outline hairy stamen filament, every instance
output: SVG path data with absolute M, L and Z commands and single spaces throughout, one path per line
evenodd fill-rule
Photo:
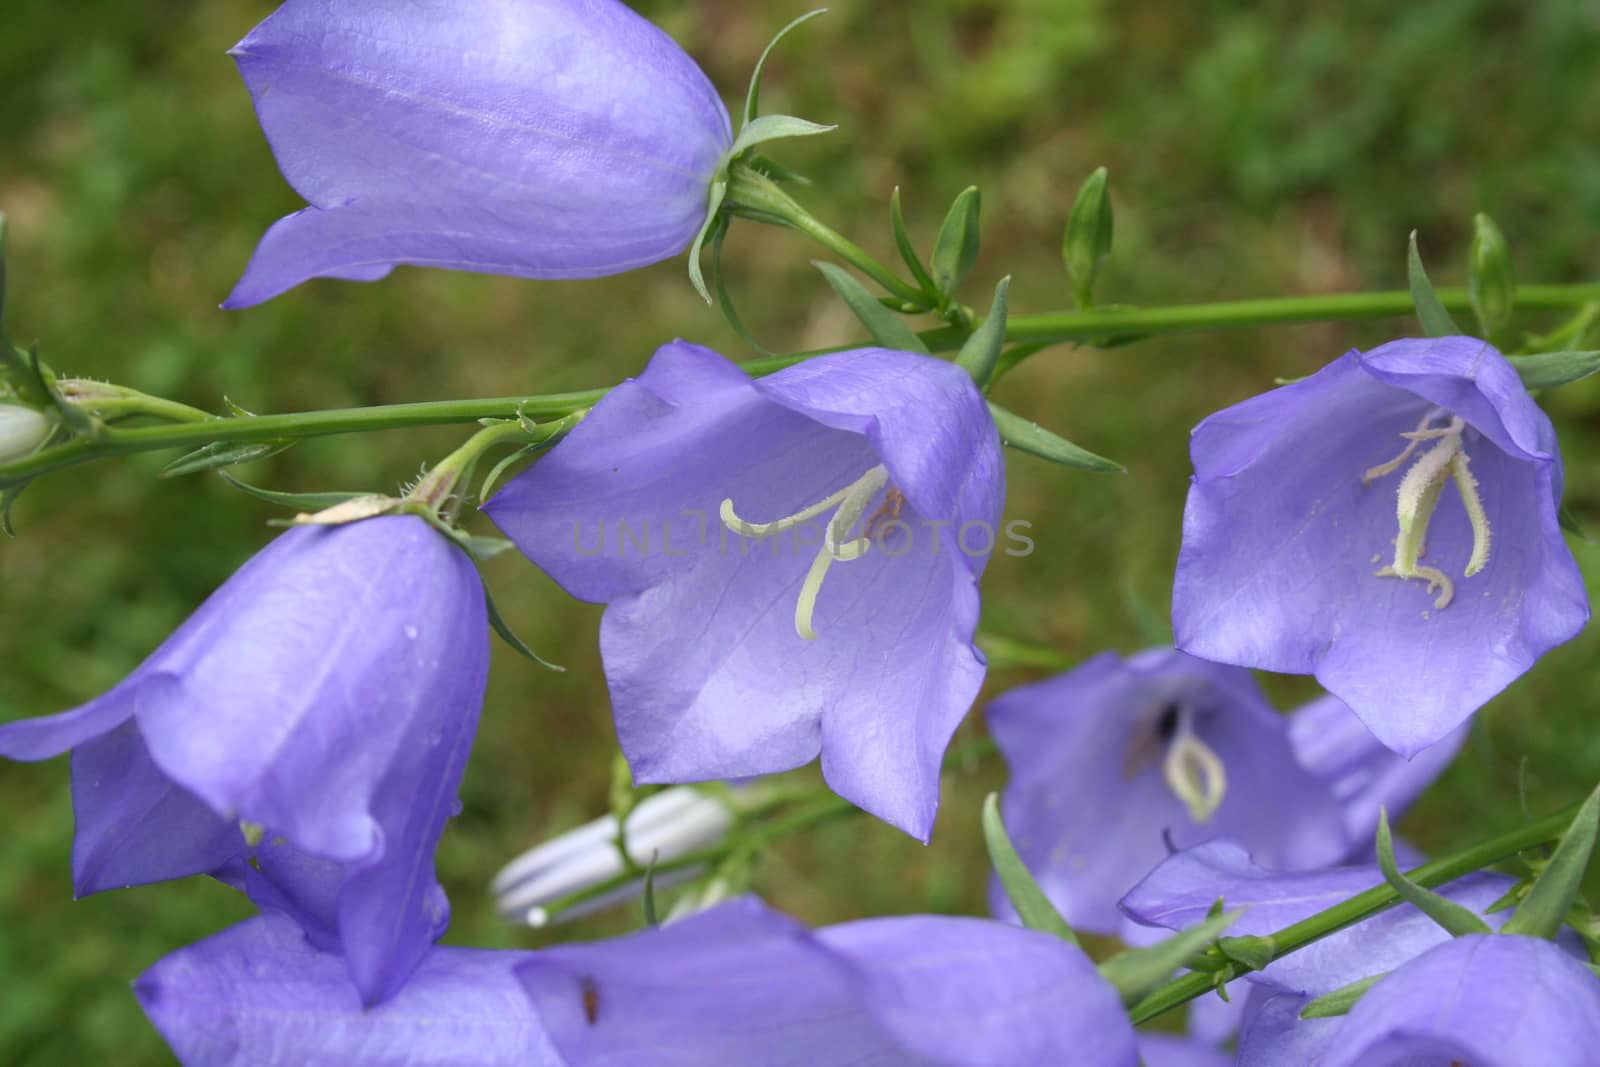
M 1225 798 L 1227 787 L 1226 769 L 1220 757 L 1194 733 L 1192 711 L 1184 708 L 1179 714 L 1177 726 L 1162 762 L 1163 777 L 1175 797 L 1186 806 L 1192 819 L 1197 823 L 1204 824 L 1215 814 Z

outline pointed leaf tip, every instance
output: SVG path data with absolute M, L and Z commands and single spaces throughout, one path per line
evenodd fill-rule
M 1024 926 L 1030 929 L 1051 934 L 1074 945 L 1078 943 L 1074 932 L 1037 883 L 1017 852 L 1006 830 L 1000 813 L 998 795 L 990 792 L 984 800 L 982 812 L 982 826 L 987 849 L 997 877 Z
M 1453 936 L 1473 934 L 1489 934 L 1493 932 L 1484 920 L 1466 907 L 1412 881 L 1398 870 L 1386 808 L 1380 808 L 1376 842 L 1379 865 L 1386 880 L 1402 900 L 1418 909 Z
M 1600 830 L 1600 786 L 1583 803 L 1546 866 L 1502 929 L 1502 933 L 1553 939 L 1562 926 L 1579 894 Z
M 1430 337 L 1457 336 L 1462 332 L 1438 297 L 1424 268 L 1417 243 L 1417 233 L 1414 229 L 1410 234 L 1408 246 L 1408 277 L 1411 295 L 1419 321 L 1426 335 Z

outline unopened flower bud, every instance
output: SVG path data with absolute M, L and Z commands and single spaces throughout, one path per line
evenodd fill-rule
M 0 403 L 0 463 L 8 462 L 28 455 L 41 445 L 49 435 L 50 425 L 45 415 L 34 409 L 17 405 Z

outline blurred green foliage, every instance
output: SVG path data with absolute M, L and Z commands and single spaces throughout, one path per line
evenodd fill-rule
M 816 179 L 806 202 L 888 261 L 888 190 L 901 185 L 912 232 L 926 249 L 951 197 L 972 182 L 984 188 L 984 252 L 965 292 L 975 305 L 1008 273 L 1017 312 L 1071 306 L 1059 256 L 1061 226 L 1079 183 L 1098 164 L 1110 167 L 1118 243 L 1096 290 L 1101 302 L 1154 303 L 1403 286 L 1405 233 L 1418 227 L 1437 282 L 1461 283 L 1474 211 L 1490 212 L 1508 235 L 1521 279 L 1564 282 L 1600 276 L 1600 12 L 1590 0 L 1315 0 L 1189 4 L 1173 0 L 881 0 L 838 10 L 794 35 L 770 67 L 766 107 L 841 125 L 831 136 L 784 144 L 779 156 Z M 274 6 L 267 0 L 164 0 L 160 5 L 12 0 L 0 42 L 0 208 L 11 218 L 11 329 L 65 373 L 104 377 L 215 409 L 223 396 L 261 412 L 606 385 L 639 369 L 656 345 L 677 335 L 750 354 L 690 290 L 680 261 L 599 283 L 544 283 L 403 269 L 377 286 L 318 281 L 245 313 L 217 310 L 266 225 L 301 205 L 278 175 L 225 50 Z M 1127 476 L 1079 475 L 1013 456 L 1008 514 L 1033 522 L 1041 550 L 1029 559 L 995 558 L 986 580 L 985 626 L 1083 655 L 1140 646 L 1138 603 L 1165 610 L 1188 471 L 1185 431 L 1207 413 L 1357 346 L 1416 329 L 1402 321 L 1167 338 L 1106 352 L 1063 348 L 1042 353 L 1000 387 L 998 400 L 1129 466 Z M 144 456 L 45 480 L 21 498 L 18 539 L 0 546 L 0 719 L 54 712 L 109 688 L 269 536 L 270 510 L 209 477 L 158 480 L 164 456 Z M 249 913 L 228 889 L 198 881 L 70 901 L 70 814 L 65 763 L 0 766 L 0 1063 L 170 1063 L 126 987 L 154 959 Z M 502 608 L 533 646 L 571 669 L 546 674 L 501 649 L 464 800 L 438 861 L 456 908 L 452 942 L 507 946 L 548 940 L 497 923 L 482 887 L 512 852 L 603 809 L 612 735 L 596 649 L 597 609 L 572 603 L 519 558 L 501 557 L 488 570 Z M 1600 774 L 1594 637 L 1589 634 L 1553 654 L 1481 715 L 1465 755 L 1401 828 L 1424 848 L 1448 848 L 1510 825 L 1578 797 Z M 977 810 L 999 767 L 951 774 L 931 849 L 859 818 L 781 850 L 757 884 L 780 905 L 817 922 L 904 910 L 980 910 L 987 876 Z M 728 244 L 732 286 L 757 337 L 784 350 L 850 341 L 851 319 L 812 269 L 800 240 L 739 225 Z M 280 489 L 393 489 L 463 436 L 449 428 L 308 443 L 243 473 Z M 809 5 L 652 0 L 637 5 L 685 44 L 734 100 L 768 35 Z M 1600 383 L 1589 381 L 1547 398 L 1566 447 L 1569 504 L 1600 528 Z M 1312 691 L 1303 680 L 1269 680 L 1285 707 Z M 1600 548 L 1574 543 L 1593 585 L 1600 582 Z M 579 932 L 614 930 L 632 915 L 587 923 Z M 990 692 L 1025 679 L 997 674 Z

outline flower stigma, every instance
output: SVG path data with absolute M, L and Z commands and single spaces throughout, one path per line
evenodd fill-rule
M 1454 582 L 1441 569 L 1419 562 L 1426 553 L 1426 540 L 1429 524 L 1447 481 L 1455 484 L 1473 533 L 1473 547 L 1462 576 L 1469 578 L 1480 572 L 1490 561 L 1491 529 L 1463 442 L 1464 420 L 1452 414 L 1445 426 L 1432 425 L 1448 413 L 1432 407 L 1413 430 L 1399 435 L 1408 440 L 1404 449 L 1390 461 L 1368 469 L 1361 478 L 1364 486 L 1399 469 L 1423 444 L 1431 442 L 1405 473 L 1398 486 L 1396 510 L 1398 526 L 1393 563 L 1375 572 L 1375 576 L 1424 580 L 1430 593 L 1437 592 L 1434 608 L 1445 609 L 1454 599 Z
M 1161 764 L 1163 778 L 1174 797 L 1183 803 L 1195 823 L 1204 824 L 1214 815 L 1225 798 L 1227 787 L 1226 769 L 1220 757 L 1198 737 L 1193 728 L 1193 713 L 1189 707 L 1176 703 L 1168 703 L 1161 708 L 1152 725 L 1137 730 L 1124 759 L 1124 777 L 1132 777 L 1164 749 Z
M 873 497 L 888 483 L 888 473 L 882 464 L 870 469 L 848 486 L 791 515 L 765 523 L 748 522 L 737 515 L 731 498 L 722 500 L 719 517 L 727 529 L 742 536 L 764 538 L 792 529 L 836 508 L 825 529 L 823 541 L 803 581 L 795 610 L 794 621 L 797 634 L 805 640 L 816 640 L 813 618 L 822 583 L 833 563 L 858 559 L 869 550 L 880 520 L 886 515 L 891 522 L 898 515 L 905 499 L 898 489 L 890 488 L 877 512 L 868 517 L 863 535 L 847 540 L 850 532 L 862 518 Z

